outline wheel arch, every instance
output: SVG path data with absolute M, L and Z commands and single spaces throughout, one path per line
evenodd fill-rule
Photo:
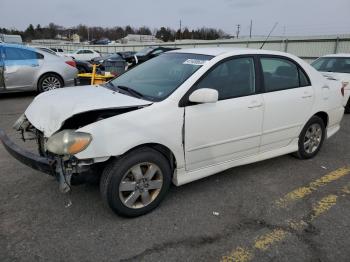
M 323 111 L 321 111 L 316 113 L 312 116 L 317 116 L 321 118 L 323 120 L 325 127 L 327 127 L 329 122 L 329 117 L 327 113 Z
M 157 143 L 146 143 L 137 146 L 130 149 L 122 155 L 125 155 L 133 151 L 143 148 L 151 148 L 157 151 L 166 157 L 166 158 L 169 162 L 172 171 L 174 171 L 177 167 L 177 163 L 175 155 L 167 146 Z

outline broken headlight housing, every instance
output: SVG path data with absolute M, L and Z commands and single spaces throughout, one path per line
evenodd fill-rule
M 49 152 L 59 155 L 73 155 L 78 153 L 86 149 L 92 140 L 92 136 L 90 134 L 81 132 L 76 132 L 73 130 L 64 130 L 56 134 L 55 134 L 48 139 L 46 147 Z

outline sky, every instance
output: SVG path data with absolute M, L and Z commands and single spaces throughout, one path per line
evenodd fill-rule
M 118 0 L 90 1 L 86 0 L 0 0 L 0 27 L 24 29 L 30 24 L 48 25 L 50 22 L 67 27 L 71 27 L 80 24 L 107 27 L 131 25 L 137 27 L 146 25 L 152 29 L 167 26 L 178 30 L 181 19 L 183 27 L 194 29 L 202 27 L 210 27 L 224 30 L 227 34 L 236 34 L 237 24 L 241 24 L 240 35 L 249 35 L 250 20 L 253 24 L 252 31 L 253 35 L 267 35 L 275 23 L 279 23 L 272 35 L 322 35 L 350 33 L 350 0 L 224 0 L 126 0 L 122 1 Z

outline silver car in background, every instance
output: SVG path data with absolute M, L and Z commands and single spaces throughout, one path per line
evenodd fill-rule
M 73 86 L 78 72 L 75 62 L 72 60 L 66 61 L 60 57 L 41 50 L 25 46 L 19 45 L 0 43 L 0 92 L 25 91 L 34 91 L 43 92 L 67 86 Z

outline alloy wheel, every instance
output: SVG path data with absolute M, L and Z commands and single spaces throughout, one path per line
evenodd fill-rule
M 61 87 L 61 83 L 59 79 L 57 77 L 53 76 L 49 76 L 44 79 L 42 83 L 42 89 L 44 92 L 56 89 Z
M 304 150 L 309 154 L 311 154 L 315 152 L 319 147 L 321 143 L 323 134 L 320 124 L 316 123 L 314 123 L 308 128 L 305 134 L 304 141 Z
M 119 187 L 119 196 L 123 204 L 128 207 L 133 209 L 137 209 L 142 208 L 148 205 L 154 201 L 157 197 L 162 189 L 163 183 L 163 175 L 161 170 L 156 164 L 148 162 L 144 162 L 136 165 L 131 168 L 126 172 L 121 181 Z

